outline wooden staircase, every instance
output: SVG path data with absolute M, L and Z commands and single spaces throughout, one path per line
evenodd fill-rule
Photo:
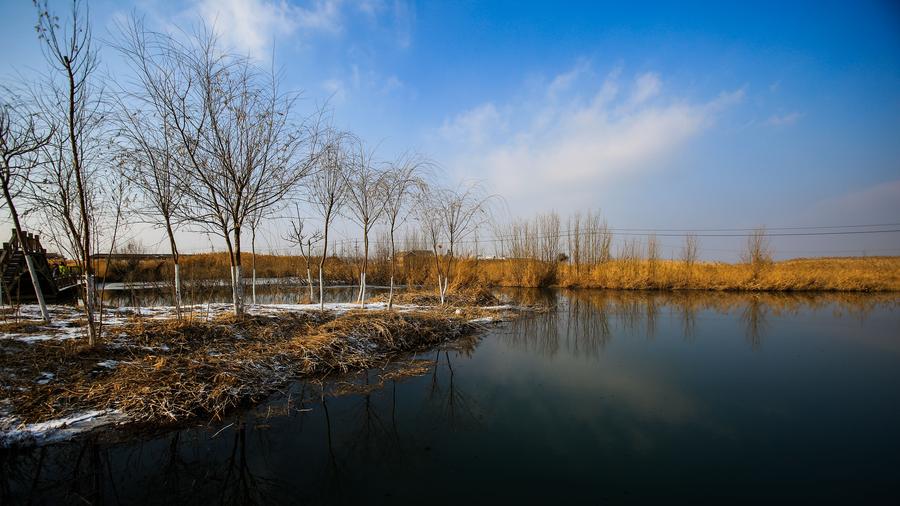
M 16 301 L 32 301 L 36 299 L 31 279 L 27 267 L 25 254 L 29 253 L 32 257 L 45 300 L 49 302 L 68 298 L 75 294 L 75 290 L 67 290 L 73 285 L 77 285 L 77 276 L 67 275 L 61 275 L 49 265 L 46 251 L 41 245 L 39 236 L 23 232 L 25 245 L 20 245 L 14 229 L 11 239 L 3 244 L 0 253 L 0 282 L 2 280 L 3 302 Z

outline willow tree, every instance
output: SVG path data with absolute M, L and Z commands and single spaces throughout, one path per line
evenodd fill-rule
M 405 153 L 389 164 L 384 176 L 384 210 L 385 220 L 388 226 L 390 249 L 390 263 L 388 309 L 392 309 L 395 283 L 396 259 L 396 247 L 395 234 L 398 228 L 405 221 L 411 210 L 415 190 L 426 192 L 427 188 L 421 177 L 423 171 L 432 163 L 422 156 L 411 153 Z
M 343 173 L 346 180 L 347 207 L 349 218 L 361 227 L 363 239 L 363 258 L 360 270 L 360 280 L 357 301 L 365 308 L 366 292 L 366 278 L 369 254 L 369 238 L 371 229 L 380 218 L 384 211 L 386 202 L 385 194 L 385 175 L 375 163 L 373 151 L 368 149 L 363 142 L 358 141 L 354 143 L 349 170 Z
M 316 158 L 315 168 L 307 182 L 307 198 L 309 202 L 323 218 L 323 245 L 318 268 L 320 309 L 324 311 L 324 270 L 327 257 L 329 228 L 333 220 L 345 203 L 345 198 L 347 190 L 347 173 L 350 169 L 352 161 L 348 146 L 353 137 L 346 133 L 330 129 L 321 136 L 321 150 Z
M 476 231 L 478 227 L 488 221 L 488 207 L 494 196 L 485 194 L 483 187 L 477 182 L 459 185 L 456 189 L 446 189 L 438 193 L 434 203 L 447 240 L 447 250 L 444 256 L 445 265 L 444 270 L 444 283 L 441 289 L 441 299 L 443 303 L 453 275 L 453 268 L 458 246 Z
M 41 162 L 40 151 L 50 143 L 55 129 L 41 127 L 36 115 L 28 112 L 26 104 L 15 98 L 11 91 L 4 89 L 3 93 L 12 99 L 0 103 L 0 180 L 5 204 L 9 213 L 17 240 L 23 251 L 27 268 L 40 309 L 42 318 L 46 322 L 50 321 L 40 282 L 31 253 L 28 248 L 15 202 L 29 181 L 34 170 Z
M 296 219 L 291 219 L 290 224 L 290 229 L 283 238 L 290 244 L 298 246 L 305 265 L 306 278 L 308 286 L 310 303 L 314 302 L 314 287 L 311 272 L 311 265 L 313 254 L 313 249 L 322 239 L 322 234 L 318 231 L 310 231 L 306 230 L 304 218 L 301 215 L 299 205 L 296 208 Z
M 435 187 L 425 192 L 419 192 L 416 196 L 414 208 L 415 216 L 423 232 L 427 245 L 432 251 L 439 295 L 441 304 L 445 304 L 444 294 L 445 278 L 444 265 L 442 261 L 444 233 L 443 220 L 441 211 L 443 191 Z

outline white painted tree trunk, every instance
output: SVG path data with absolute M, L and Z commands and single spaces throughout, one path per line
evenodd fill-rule
M 241 266 L 235 266 L 234 300 L 234 314 L 239 317 L 243 311 L 242 288 L 242 279 Z
M 180 319 L 181 317 L 181 309 L 182 303 L 181 286 L 180 267 L 178 263 L 175 263 L 174 268 L 175 299 L 176 317 Z
M 50 319 L 48 311 L 46 306 L 39 279 L 30 254 L 25 253 L 25 257 L 26 263 L 34 288 L 35 293 L 40 309 L 43 321 L 49 323 Z
M 324 281 L 323 270 L 321 267 L 319 270 L 319 295 L 320 309 L 324 312 Z
M 256 296 L 256 270 L 254 266 L 252 269 L 252 303 L 255 307 L 257 303 Z
M 239 281 L 236 274 L 237 270 L 236 266 L 232 265 L 231 268 L 232 290 L 233 308 L 235 315 L 239 314 L 238 313 L 237 306 L 237 298 L 238 300 L 237 291 L 237 285 Z
M 361 304 L 362 308 L 365 308 L 366 294 L 366 274 L 364 271 L 361 276 L 360 304 Z
M 85 293 L 85 309 L 87 317 L 87 326 L 86 328 L 89 346 L 93 346 L 97 340 L 96 329 L 93 324 L 94 320 L 94 278 L 90 274 L 84 273 Z
M 394 285 L 394 277 L 393 274 L 390 278 L 390 286 L 389 291 L 388 308 L 389 310 L 393 308 Z
M 310 303 L 314 303 L 314 297 L 313 284 L 311 274 L 311 270 L 308 266 L 306 270 L 307 274 L 307 277 L 309 293 L 309 299 Z

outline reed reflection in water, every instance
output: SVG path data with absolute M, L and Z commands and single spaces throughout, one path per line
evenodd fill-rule
M 762 349 L 770 318 L 794 318 L 804 312 L 825 312 L 829 318 L 846 318 L 864 324 L 868 316 L 879 309 L 891 311 L 900 307 L 900 298 L 894 294 L 749 293 L 691 291 L 675 292 L 594 290 L 561 290 L 556 301 L 556 310 L 539 313 L 511 322 L 502 339 L 509 345 L 552 357 L 562 349 L 575 356 L 598 356 L 613 338 L 642 336 L 652 340 L 657 333 L 657 324 L 660 314 L 680 320 L 680 333 L 685 341 L 692 342 L 696 337 L 698 321 L 737 316 L 743 327 L 745 340 L 754 352 Z M 547 292 L 529 291 L 524 297 L 521 291 L 504 290 L 506 297 L 530 304 L 547 303 Z
M 500 293 L 522 303 L 550 303 L 553 309 L 489 328 L 486 334 L 406 357 L 379 368 L 352 375 L 296 382 L 263 404 L 221 421 L 153 432 L 97 434 L 68 443 L 28 450 L 0 451 L 0 504 L 295 504 L 496 503 L 542 504 L 563 499 L 581 503 L 687 500 L 764 502 L 773 498 L 798 498 L 819 503 L 891 502 L 900 495 L 895 478 L 900 472 L 900 316 L 896 296 L 531 290 Z

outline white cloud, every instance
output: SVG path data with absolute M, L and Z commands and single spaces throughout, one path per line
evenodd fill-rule
M 568 92 L 576 81 L 584 76 L 589 71 L 590 67 L 587 61 L 581 61 L 571 70 L 555 76 L 547 87 L 547 94 L 549 98 L 554 99 L 564 92 Z
M 416 18 L 416 13 L 415 6 L 410 2 L 399 0 L 395 0 L 393 6 L 393 20 L 397 46 L 405 49 L 410 47 L 412 43 L 413 29 Z
M 464 143 L 474 146 L 478 146 L 484 143 L 503 128 L 501 115 L 493 103 L 487 103 L 473 109 L 463 112 L 451 120 L 444 123 L 440 130 L 441 135 L 447 140 Z
M 618 70 L 612 71 L 598 87 L 580 67 L 553 78 L 544 89 L 515 103 L 499 107 L 489 102 L 465 111 L 446 121 L 440 130 L 442 137 L 451 143 L 450 149 L 458 155 L 453 163 L 464 173 L 488 179 L 493 189 L 512 199 L 525 199 L 547 194 L 570 195 L 615 176 L 636 173 L 653 168 L 712 124 L 722 111 L 743 99 L 744 89 L 723 93 L 704 102 L 695 103 L 662 95 L 662 81 L 657 73 L 643 73 L 622 89 Z M 564 90 L 573 90 L 562 99 L 558 98 Z
M 641 75 L 636 78 L 633 92 L 631 98 L 632 105 L 640 104 L 658 95 L 662 89 L 662 84 L 658 74 L 650 72 Z
M 343 103 L 346 98 L 346 87 L 342 79 L 332 78 L 326 80 L 322 83 L 322 87 L 328 94 L 330 100 L 338 104 Z
M 401 89 L 404 85 L 402 81 L 395 75 L 390 75 L 384 80 L 384 84 L 381 89 L 381 94 L 388 94 L 396 90 Z
M 270 55 L 272 44 L 275 39 L 292 37 L 299 31 L 336 33 L 341 31 L 340 0 L 315 0 L 307 7 L 298 6 L 283 0 L 199 0 L 196 6 L 196 11 L 206 22 L 215 27 L 216 31 L 228 45 L 239 51 L 258 59 L 267 59 Z
M 773 115 L 767 120 L 767 124 L 778 127 L 791 125 L 797 122 L 802 116 L 802 114 L 798 112 L 792 112 L 787 114 L 779 115 Z

